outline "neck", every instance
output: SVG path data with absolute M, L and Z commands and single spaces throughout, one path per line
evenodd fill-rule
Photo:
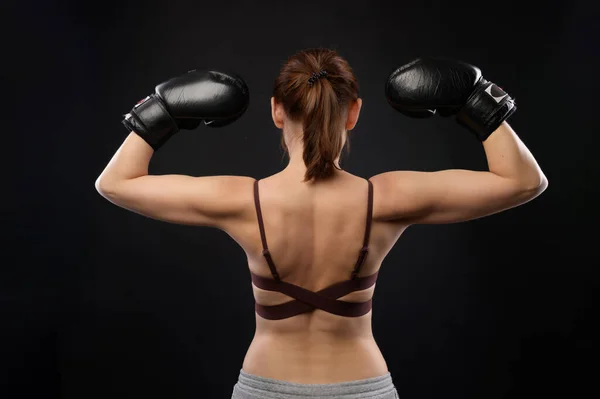
M 288 164 L 283 172 L 292 176 L 300 176 L 303 178 L 306 172 L 307 168 L 304 162 L 303 157 L 304 146 L 299 134 L 292 135 L 288 134 L 284 136 L 286 145 L 288 150 L 289 160 Z M 334 164 L 337 168 L 341 168 L 339 163 L 340 155 L 334 160 Z M 335 171 L 339 173 L 339 170 Z
M 290 178 L 303 180 L 307 169 L 302 156 L 302 151 L 294 152 L 294 153 L 290 152 L 290 159 L 287 165 L 282 172 L 289 176 Z M 339 164 L 339 156 L 334 162 L 337 168 L 341 168 Z M 341 171 L 336 169 L 334 174 L 340 173 Z

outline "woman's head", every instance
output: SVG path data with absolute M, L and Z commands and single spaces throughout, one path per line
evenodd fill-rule
M 290 152 L 285 140 L 294 145 L 303 145 L 302 159 L 307 168 L 304 181 L 325 179 L 332 176 L 335 168 L 339 168 L 336 164 L 347 141 L 347 131 L 352 130 L 356 124 L 361 105 L 357 80 L 348 62 L 331 49 L 308 49 L 299 52 L 288 59 L 282 67 L 275 81 L 272 101 L 272 111 L 273 119 L 277 127 L 283 129 L 282 144 L 285 151 Z

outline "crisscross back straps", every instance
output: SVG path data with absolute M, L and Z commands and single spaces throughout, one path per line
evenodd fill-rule
M 255 310 L 261 317 L 271 320 L 280 320 L 319 309 L 335 315 L 349 317 L 359 317 L 369 312 L 372 307 L 372 298 L 365 302 L 346 302 L 338 299 L 352 292 L 364 290 L 372 286 L 376 283 L 378 272 L 372 275 L 351 280 L 346 280 L 332 285 L 316 292 L 311 291 L 299 286 L 283 281 L 277 282 L 271 279 L 256 275 L 251 273 L 252 280 L 255 286 L 264 290 L 280 292 L 294 299 L 279 305 L 267 306 L 255 303 Z
M 261 209 L 259 195 L 259 185 L 258 187 L 259 180 L 255 180 L 254 187 L 254 198 L 261 238 L 263 250 L 263 255 L 267 262 L 270 269 L 271 273 L 276 281 L 280 281 L 280 278 L 275 266 L 268 248 Z
M 373 210 L 373 186 L 371 181 L 367 179 L 368 183 L 368 203 L 367 212 L 365 233 L 364 237 L 363 246 L 360 251 L 359 257 L 351 275 L 352 280 L 356 279 L 361 268 L 368 253 L 368 247 L 370 236 L 372 222 Z

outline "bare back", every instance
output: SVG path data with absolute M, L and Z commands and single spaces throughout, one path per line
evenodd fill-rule
M 341 170 L 333 180 L 313 184 L 303 183 L 298 179 L 291 179 L 283 172 L 260 181 L 260 199 L 268 246 L 282 280 L 313 291 L 318 291 L 331 285 L 349 279 L 363 243 L 367 212 L 368 182 Z M 317 309 L 313 311 L 282 320 L 266 320 L 256 314 L 256 333 L 242 366 L 245 372 L 270 378 L 301 383 L 330 383 L 376 377 L 387 373 L 387 366 L 374 340 L 371 327 L 372 311 L 361 317 L 342 317 Z M 385 257 L 407 226 L 396 222 L 382 221 L 377 218 L 377 192 L 375 187 L 373 218 L 369 243 L 369 252 L 358 276 L 368 276 L 378 271 Z M 271 274 L 262 252 L 262 247 L 256 215 L 250 207 L 247 221 L 227 232 L 245 249 L 251 273 L 270 278 Z M 256 302 L 266 306 L 284 303 L 292 299 L 283 293 L 262 290 L 253 285 L 253 291 Z M 374 287 L 354 292 L 338 299 L 350 302 L 364 302 L 373 297 Z

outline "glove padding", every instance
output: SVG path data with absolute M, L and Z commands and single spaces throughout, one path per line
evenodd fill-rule
M 220 127 L 228 125 L 238 119 L 247 109 L 249 102 L 249 90 L 243 79 L 237 75 L 232 75 L 215 71 L 199 71 L 193 70 L 181 76 L 169 80 L 156 86 L 155 93 L 140 101 L 124 118 L 123 124 L 129 131 L 133 131 L 145 140 L 156 151 L 173 135 L 181 129 L 192 130 L 198 127 L 201 122 L 210 127 Z
M 514 100 L 498 86 L 484 79 L 479 68 L 460 61 L 438 58 L 419 58 L 397 69 L 391 73 L 387 81 L 385 89 L 387 101 L 393 108 L 406 115 L 415 118 L 422 118 L 429 117 L 437 113 L 445 117 L 455 115 L 458 122 L 465 126 L 483 141 L 517 110 Z

